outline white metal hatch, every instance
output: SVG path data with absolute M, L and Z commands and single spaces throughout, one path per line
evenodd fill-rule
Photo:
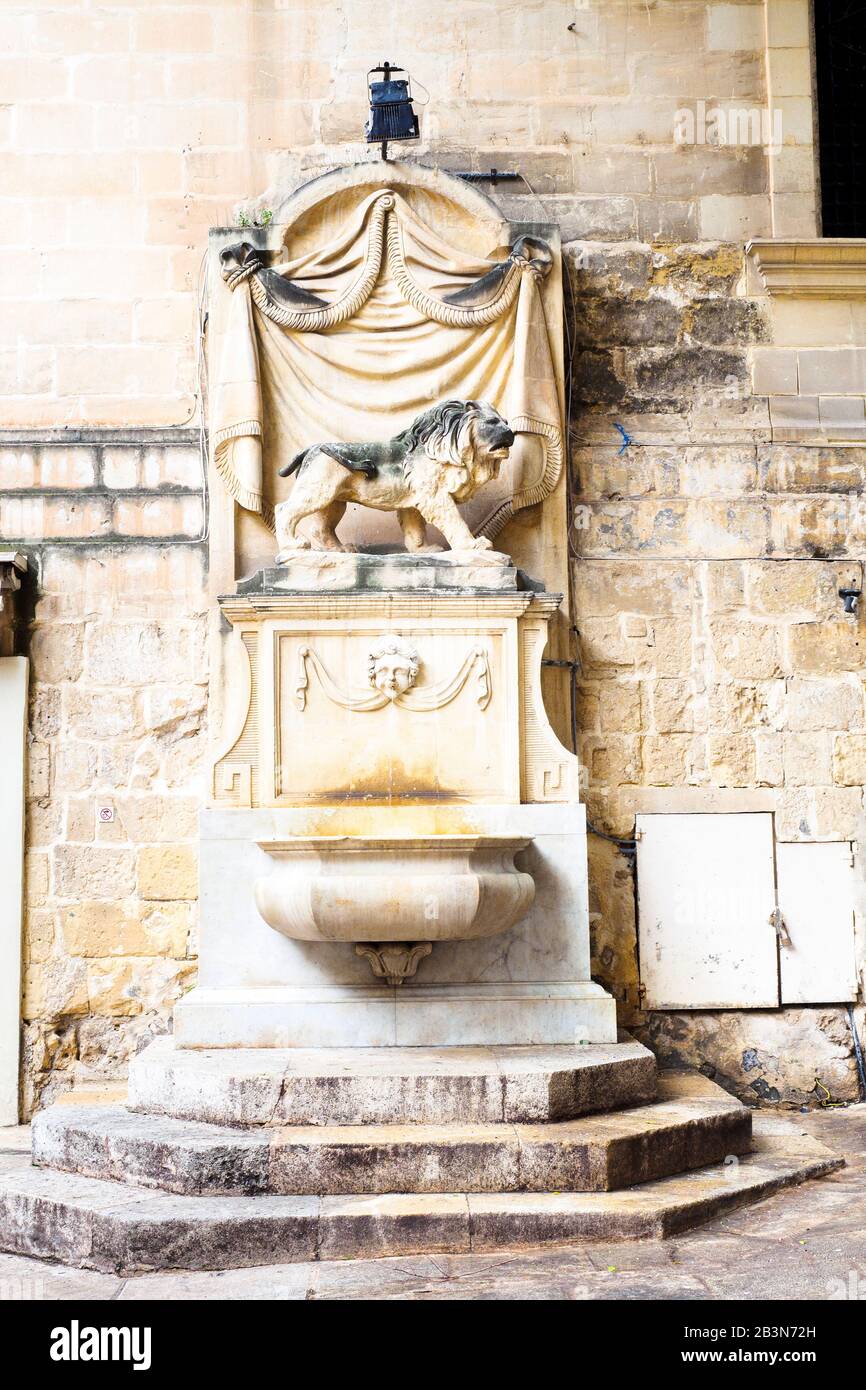
M 857 999 L 854 923 L 854 873 L 850 843 L 774 843 L 771 813 L 734 814 L 654 814 L 637 816 L 638 927 L 644 1004 L 647 1009 L 776 1008 L 783 1004 L 840 1003 Z
M 769 919 L 775 904 L 772 815 L 765 813 L 746 814 L 662 814 L 637 816 L 637 856 L 640 969 L 647 1009 L 753 1008 L 779 1005 L 777 934 Z
M 785 926 L 785 938 L 780 945 L 781 998 L 782 1004 L 843 1002 L 857 999 L 857 983 L 854 944 L 854 873 L 851 845 L 847 843 L 782 843 L 777 846 L 778 903 Z

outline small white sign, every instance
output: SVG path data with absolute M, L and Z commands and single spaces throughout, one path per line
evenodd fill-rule
M 113 823 L 115 819 L 115 810 L 113 806 L 108 805 L 98 806 L 97 814 L 98 820 L 102 823 Z

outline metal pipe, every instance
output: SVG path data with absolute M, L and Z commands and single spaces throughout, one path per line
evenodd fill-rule
M 853 1039 L 859 1080 L 860 1100 L 866 1102 L 866 1067 L 864 1067 L 864 1058 L 856 1028 L 852 1005 L 848 1003 L 847 1008 L 849 1023 Z

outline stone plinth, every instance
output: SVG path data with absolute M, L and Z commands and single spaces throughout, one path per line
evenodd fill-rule
M 492 551 L 444 551 L 440 553 L 408 553 L 404 551 L 354 552 L 312 550 L 294 552 L 276 567 L 265 569 L 237 585 L 238 594 L 328 593 L 450 592 L 472 590 L 503 592 L 517 589 L 517 571 L 507 555 Z
M 133 1111 L 209 1123 L 252 1127 L 370 1125 L 508 1124 L 553 1122 L 649 1102 L 656 1098 L 656 1065 L 652 1052 L 630 1039 L 610 1045 L 541 1047 L 523 1046 L 499 1047 L 306 1049 L 183 1049 L 168 1038 L 152 1042 L 129 1065 L 129 1106 Z
M 152 1187 L 184 1195 L 344 1196 L 475 1192 L 601 1192 L 617 1190 L 719 1162 L 750 1150 L 751 1112 L 716 1087 L 712 1096 L 697 1089 L 671 1093 L 666 1083 L 656 1104 L 551 1124 L 499 1124 L 298 1126 L 240 1129 L 133 1113 L 122 1107 L 57 1106 L 36 1116 L 33 1128 L 33 1162 L 89 1177 Z
M 133 1090 L 173 1114 L 135 1112 L 127 1108 L 59 1106 L 36 1117 L 33 1158 L 6 1162 L 0 1181 L 0 1248 L 90 1268 L 127 1272 L 165 1268 L 222 1269 L 320 1259 L 356 1258 L 669 1235 L 841 1165 L 841 1159 L 775 1117 L 753 1147 L 750 1112 L 701 1075 L 660 1076 L 658 1096 L 638 1097 L 653 1077 L 648 1053 L 628 1042 L 614 1048 L 577 1050 L 506 1049 L 499 1053 L 448 1052 L 355 1054 L 327 1055 L 227 1054 L 221 1066 L 212 1054 L 183 1054 L 160 1042 L 134 1064 Z M 371 1101 L 389 1116 L 410 1114 L 415 1123 L 339 1124 L 341 1104 L 372 1116 Z M 180 1106 L 205 1103 L 234 1119 L 231 1127 L 175 1117 Z M 558 1115 L 601 1103 L 605 1114 L 553 1119 Z

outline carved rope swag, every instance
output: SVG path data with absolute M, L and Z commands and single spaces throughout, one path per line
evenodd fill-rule
M 267 421 L 286 448 L 296 450 L 334 435 L 327 408 L 309 406 L 314 387 L 343 370 L 362 407 L 364 386 L 369 394 L 369 353 L 376 353 L 384 328 L 415 343 L 418 356 L 406 385 L 405 356 L 395 353 L 394 375 L 389 377 L 386 353 L 375 357 L 377 374 L 389 383 L 388 409 L 400 409 L 403 388 L 407 419 L 431 400 L 416 399 L 437 372 L 444 383 L 438 395 L 470 394 L 494 399 L 516 434 L 536 435 L 542 443 L 543 465 L 533 478 L 516 480 L 513 496 L 498 498 L 476 530 L 493 540 L 515 511 L 544 500 L 556 486 L 562 471 L 563 447 L 552 354 L 537 282 L 550 272 L 554 256 L 544 241 L 526 235 L 516 240 L 505 259 L 485 262 L 465 257 L 438 237 L 398 194 L 386 189 L 369 195 L 347 216 L 339 234 L 318 252 L 272 268 L 269 255 L 242 241 L 221 251 L 222 276 L 234 297 L 215 397 L 213 431 L 216 467 L 230 493 L 241 506 L 260 514 L 273 530 L 273 501 L 267 497 L 262 472 L 261 447 L 267 396 L 276 418 Z M 409 317 L 396 321 L 399 306 L 373 304 L 375 290 L 386 271 Z M 366 338 L 367 363 L 353 362 L 343 326 L 349 322 Z M 452 331 L 443 344 L 418 340 L 419 319 Z M 308 337 L 309 353 L 300 356 L 303 336 L 334 333 L 326 348 Z M 346 389 L 337 400 L 343 410 L 351 393 Z

